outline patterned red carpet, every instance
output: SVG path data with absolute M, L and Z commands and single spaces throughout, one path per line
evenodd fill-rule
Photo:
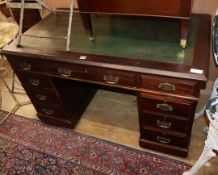
M 16 115 L 12 115 L 4 124 L 0 126 L 0 174 L 27 174 L 48 175 L 52 174 L 63 175 L 95 175 L 93 174 L 102 175 L 124 175 L 128 174 L 135 175 L 180 175 L 185 170 L 190 168 L 190 165 L 182 162 L 129 148 L 124 146 L 77 133 L 70 130 L 50 126 L 34 120 L 29 119 Z M 0 118 L 6 113 L 0 110 Z

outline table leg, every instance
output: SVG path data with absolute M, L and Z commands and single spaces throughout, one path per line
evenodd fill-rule
M 23 30 L 23 26 L 24 12 L 25 4 L 25 0 L 22 0 L 21 3 L 20 15 L 19 26 L 18 38 L 17 43 L 17 47 L 20 47 L 21 45 L 21 39 Z
M 89 40 L 93 41 L 95 38 L 93 36 L 93 32 L 91 18 L 90 14 L 86 13 L 81 13 L 81 17 L 82 19 L 83 25 L 85 29 L 89 35 Z
M 181 19 L 180 24 L 180 33 L 181 31 L 180 37 L 181 41 L 180 39 L 180 45 L 184 48 L 185 48 L 187 44 L 188 32 L 189 27 L 190 19 Z

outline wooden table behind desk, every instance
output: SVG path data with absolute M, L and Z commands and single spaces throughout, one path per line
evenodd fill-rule
M 24 32 L 40 21 L 41 19 L 40 15 L 38 10 L 34 9 L 25 9 L 24 22 L 23 28 L 23 32 Z M 0 7 L 1 12 L 7 17 L 11 17 L 10 13 L 8 9 L 5 4 L 1 4 Z M 16 24 L 19 24 L 20 14 L 20 10 L 18 9 L 12 9 L 13 14 L 16 22 L 18 23 Z
M 146 0 L 103 0 L 105 1 L 99 0 L 78 0 L 78 4 L 80 12 L 82 13 L 82 17 L 84 22 L 84 26 L 86 30 L 91 34 L 89 35 L 93 35 L 93 33 L 89 13 L 94 13 L 111 14 L 122 15 L 145 16 L 152 16 L 172 18 L 176 18 L 180 19 L 181 23 L 181 32 L 180 36 L 181 40 L 181 45 L 183 41 L 184 42 L 186 43 L 187 39 L 189 24 L 190 16 L 191 14 L 192 0 L 152 0 L 154 1 Z

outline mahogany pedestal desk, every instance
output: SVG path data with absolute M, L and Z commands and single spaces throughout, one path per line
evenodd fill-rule
M 16 41 L 4 48 L 3 52 L 7 57 L 37 111 L 37 114 L 40 119 L 48 123 L 60 126 L 73 127 L 77 122 L 98 88 L 103 87 L 127 91 L 131 92 L 137 96 L 138 115 L 140 127 L 140 135 L 139 142 L 142 147 L 179 156 L 186 157 L 188 152 L 195 109 L 199 97 L 200 89 L 205 88 L 207 80 L 210 54 L 210 16 L 206 15 L 196 14 L 192 16 L 189 39 L 190 43 L 187 48 L 183 50 L 177 43 L 180 39 L 180 23 L 175 20 L 164 21 L 153 18 L 139 18 L 124 16 L 93 16 L 92 21 L 94 24 L 96 35 L 95 41 L 88 40 L 79 15 L 75 15 L 73 19 L 73 24 L 70 51 L 65 50 L 65 41 L 57 38 L 64 36 L 67 30 L 68 14 L 63 12 L 57 15 L 52 14 L 26 32 L 22 39 L 21 47 L 16 47 Z M 29 37 L 36 34 L 41 37 Z M 53 35 L 53 39 L 48 37 Z

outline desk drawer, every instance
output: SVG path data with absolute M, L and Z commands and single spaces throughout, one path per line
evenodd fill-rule
M 140 120 L 140 124 L 142 128 L 143 129 L 149 126 L 152 127 L 159 128 L 157 129 L 162 129 L 167 131 L 171 131 L 183 133 L 186 133 L 188 125 L 188 121 L 184 119 L 174 118 L 163 115 L 157 115 L 157 114 L 153 112 L 147 111 L 143 110 L 145 111 L 141 111 L 139 115 Z
M 198 89 L 197 82 L 172 78 L 168 78 L 157 76 L 142 75 L 141 78 L 142 85 L 141 86 L 146 89 L 163 92 L 166 92 L 176 94 L 187 95 L 194 96 L 198 96 L 199 94 L 198 95 L 199 90 Z
M 53 63 L 54 64 L 49 64 L 48 68 L 48 72 L 53 75 L 65 78 L 74 79 L 81 79 L 86 81 L 90 81 L 102 84 L 107 84 L 117 86 L 135 87 L 136 86 L 135 79 L 135 74 L 130 72 L 114 70 L 112 69 L 107 69 L 94 67 L 71 64 L 72 65 L 67 64 Z
M 145 139 L 156 142 L 161 144 L 170 145 L 181 147 L 186 147 L 187 145 L 187 137 L 184 135 L 174 135 L 167 133 L 165 133 L 157 131 L 152 131 L 148 129 L 143 129 L 143 132 L 141 129 L 141 134 L 140 139 Z
M 30 73 L 17 71 L 16 73 L 20 81 L 28 86 L 32 87 L 33 88 L 45 88 L 49 89 L 52 88 L 52 83 L 50 79 L 46 76 L 34 73 Z
M 138 98 L 139 102 L 139 109 L 143 111 L 145 109 L 149 111 L 152 111 L 161 114 L 177 116 L 187 118 L 193 117 L 197 101 L 196 100 L 188 99 L 177 97 L 168 96 L 152 93 L 141 93 Z
M 59 98 L 55 92 L 54 91 L 42 88 L 30 88 L 27 86 L 25 86 L 25 91 L 26 89 L 27 93 L 31 100 L 37 102 L 35 103 L 50 104 L 59 104 L 60 102 Z
M 33 103 L 34 106 L 39 114 L 42 114 L 47 116 L 51 116 L 59 118 L 66 118 L 66 116 L 60 105 L 46 105 L 35 103 Z
M 95 81 L 109 85 L 114 85 L 130 87 L 134 87 L 136 86 L 135 79 L 135 74 L 133 73 L 128 72 L 124 71 L 120 71 L 109 69 L 94 68 L 90 68 L 89 71 L 89 78 Z
M 7 56 L 7 58 L 10 63 L 15 70 L 29 71 L 44 72 L 45 70 L 44 66 L 43 61 L 40 61 L 35 59 L 29 58 L 30 59 L 23 57 L 15 56 L 11 57 L 13 56 Z

